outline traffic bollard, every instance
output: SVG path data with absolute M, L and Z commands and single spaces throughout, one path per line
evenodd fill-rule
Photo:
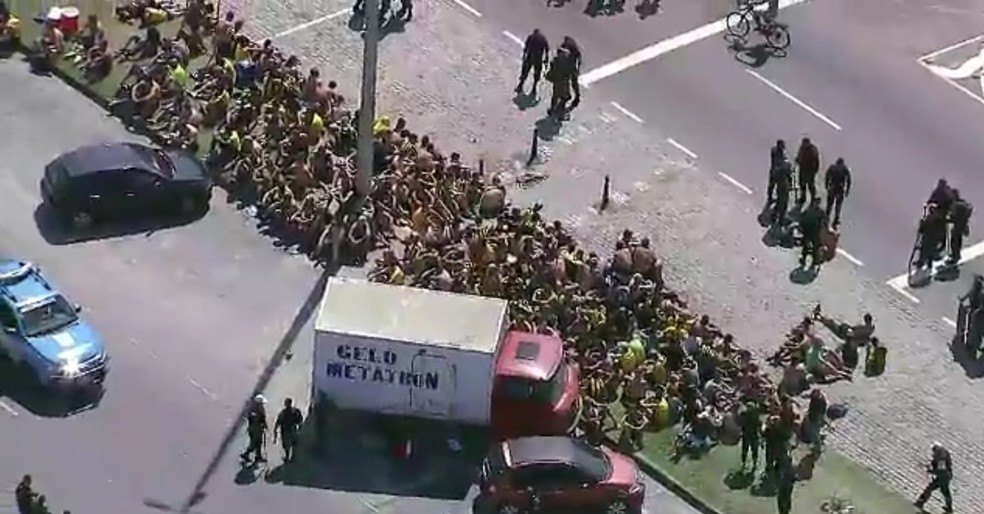
M 539 139 L 538 132 L 538 128 L 534 128 L 529 157 L 527 162 L 527 166 L 533 165 L 538 156 L 538 143 Z
M 600 210 L 605 210 L 608 206 L 610 202 L 610 187 L 611 183 L 610 176 L 606 175 L 604 179 L 602 194 L 600 205 Z

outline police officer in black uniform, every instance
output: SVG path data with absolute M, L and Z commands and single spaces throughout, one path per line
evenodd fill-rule
M 31 475 L 24 475 L 21 481 L 17 486 L 15 490 L 15 498 L 18 511 L 19 514 L 33 514 L 35 503 L 38 496 L 34 491 L 32 487 L 32 479 Z
M 821 234 L 822 230 L 825 225 L 825 213 L 820 207 L 819 198 L 812 197 L 808 208 L 802 214 L 799 221 L 800 230 L 802 235 L 802 247 L 800 259 L 800 266 L 805 268 L 807 259 L 811 259 L 811 264 L 815 267 L 820 265 L 820 260 L 819 255 L 821 243 Z
M 952 204 L 949 211 L 950 231 L 949 246 L 950 244 L 950 256 L 947 264 L 956 265 L 960 261 L 964 237 L 969 234 L 969 220 L 973 211 L 972 205 L 961 197 L 959 190 L 954 188 L 952 191 Z
M 840 225 L 840 218 L 842 205 L 845 198 L 849 195 L 852 182 L 851 173 L 843 158 L 838 158 L 827 170 L 825 176 L 825 186 L 827 194 L 826 209 L 826 215 L 828 219 L 832 221 L 831 227 L 835 229 Z M 830 217 L 833 210 L 833 218 Z
M 784 140 L 778 139 L 776 143 L 770 150 L 770 157 L 769 178 L 767 190 L 767 206 L 772 205 L 776 200 L 775 195 L 778 184 L 776 180 L 776 173 L 782 163 L 787 162 L 786 145 Z
M 570 54 L 572 73 L 571 86 L 573 94 L 573 98 L 571 103 L 569 109 L 574 109 L 580 104 L 581 93 L 579 85 L 579 77 L 581 69 L 582 58 L 582 54 L 578 44 L 571 36 L 565 36 L 563 41 L 561 47 L 567 49 Z
M 284 406 L 278 415 L 275 423 L 274 432 L 274 441 L 275 443 L 279 434 L 284 454 L 284 462 L 293 462 L 294 450 L 298 441 L 298 437 L 303 420 L 303 416 L 300 410 L 294 406 L 291 398 L 284 399 Z
M 774 225 L 783 226 L 786 222 L 786 217 L 788 212 L 789 200 L 792 190 L 792 186 L 793 172 L 791 164 L 788 160 L 781 160 L 773 171 L 770 180 L 775 183 L 775 206 L 772 215 L 772 221 Z
M 953 512 L 952 503 L 952 497 L 950 489 L 950 484 L 953 474 L 951 457 L 948 451 L 939 443 L 933 443 L 931 450 L 931 461 L 927 469 L 933 478 L 914 503 L 917 508 L 922 509 L 934 491 L 940 491 L 944 499 L 944 512 L 950 514 Z
M 520 80 L 515 89 L 515 93 L 523 93 L 526 80 L 531 70 L 533 71 L 533 85 L 532 92 L 535 93 L 542 75 L 544 64 L 549 60 L 549 44 L 545 36 L 544 36 L 537 27 L 526 39 L 524 45 Z
M 816 179 L 820 164 L 820 157 L 818 148 L 812 142 L 809 137 L 804 137 L 801 142 L 796 158 L 796 162 L 798 170 L 798 180 L 799 184 L 797 202 L 800 206 L 806 203 L 807 192 L 811 201 L 817 198 Z

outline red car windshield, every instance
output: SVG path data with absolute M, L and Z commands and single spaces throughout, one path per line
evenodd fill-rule
M 531 401 L 542 404 L 552 405 L 557 403 L 563 395 L 570 370 L 568 365 L 564 364 L 558 368 L 557 373 L 547 381 L 535 381 L 522 378 L 510 377 L 503 380 L 502 385 L 502 390 L 505 396 L 512 400 L 523 401 Z

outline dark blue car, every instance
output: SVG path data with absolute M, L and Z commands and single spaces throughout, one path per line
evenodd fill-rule
M 94 223 L 115 220 L 133 221 L 145 217 L 180 214 L 185 215 L 198 215 L 207 211 L 211 195 L 212 182 L 205 167 L 192 153 L 181 150 L 168 150 L 135 143 L 112 143 L 85 146 L 56 158 L 47 166 L 41 184 L 42 197 L 55 211 L 76 228 L 86 228 Z

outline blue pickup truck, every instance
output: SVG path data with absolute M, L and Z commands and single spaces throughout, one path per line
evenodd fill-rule
M 34 264 L 0 257 L 0 359 L 7 359 L 30 379 L 36 379 L 40 385 L 57 393 L 62 393 L 90 387 L 101 387 L 108 371 L 109 358 L 102 341 L 95 332 L 79 315 L 81 307 L 71 303 L 47 281 L 39 269 Z

